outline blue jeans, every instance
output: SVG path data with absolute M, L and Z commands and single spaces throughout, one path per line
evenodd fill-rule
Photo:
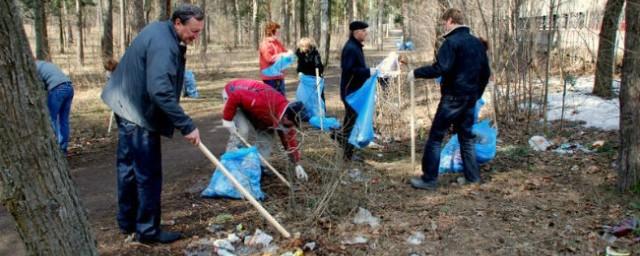
M 161 195 L 162 177 L 161 154 L 161 141 L 159 133 L 150 131 L 116 115 L 119 137 L 117 151 L 117 171 L 118 207 L 117 220 L 121 230 L 129 232 L 135 231 L 142 237 L 148 238 L 156 235 L 159 230 L 161 215 Z
M 50 120 L 53 129 L 58 143 L 61 150 L 66 154 L 68 145 L 70 129 L 69 122 L 69 118 L 74 91 L 72 84 L 68 82 L 59 85 L 48 91 L 47 103 L 49 112 Z
M 285 96 L 285 84 L 284 79 L 281 79 L 277 80 L 263 80 L 264 83 L 270 86 L 275 89 L 279 92 L 284 96 Z
M 469 96 L 457 97 L 445 95 L 440 101 L 429 135 L 429 137 L 424 147 L 424 154 L 422 160 L 422 168 L 423 174 L 422 179 L 426 182 L 430 182 L 437 181 L 440 159 L 440 152 L 443 139 L 452 124 L 454 128 L 454 132 L 458 134 L 464 175 L 467 181 L 472 182 L 476 182 L 480 181 L 480 176 L 478 164 L 476 160 L 475 149 L 473 140 L 472 127 L 474 120 L 474 112 L 476 100 L 476 96 Z

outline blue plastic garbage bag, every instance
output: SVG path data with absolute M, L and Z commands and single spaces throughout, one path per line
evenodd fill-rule
M 415 50 L 415 47 L 412 41 L 409 41 L 405 42 L 404 46 L 404 50 L 412 51 Z
M 295 60 L 295 55 L 291 54 L 282 54 L 276 61 L 274 64 L 265 69 L 261 71 L 262 74 L 266 76 L 279 76 L 283 74 L 282 71 L 283 71 L 288 68 L 291 64 L 293 64 L 296 59 Z
M 376 88 L 379 72 L 377 72 L 367 80 L 360 89 L 346 96 L 346 101 L 358 114 L 355 124 L 348 140 L 348 142 L 358 148 L 366 147 L 374 138 L 373 121 L 375 109 Z
M 302 102 L 304 106 L 305 111 L 309 117 L 318 116 L 325 117 L 325 104 L 320 97 L 321 93 L 324 89 L 324 78 L 319 78 L 319 89 L 317 85 L 316 76 L 300 75 L 299 80 L 299 85 L 296 92 L 296 100 Z
M 339 129 L 341 126 L 340 122 L 335 118 L 331 117 L 325 117 L 313 116 L 309 121 L 309 123 L 312 127 L 320 129 L 326 131 L 330 130 Z
M 196 82 L 194 73 L 190 70 L 186 70 L 185 73 L 184 84 L 185 96 L 193 98 L 198 98 L 199 94 L 196 86 Z
M 264 194 L 260 188 L 261 170 L 259 155 L 256 147 L 248 147 L 226 152 L 221 157 L 221 162 L 244 188 L 248 191 L 258 200 L 264 200 Z M 201 194 L 202 197 L 223 197 L 237 199 L 243 199 L 242 195 L 232 184 L 225 175 L 217 167 L 207 188 Z
M 488 120 L 484 120 L 479 123 L 473 125 L 473 133 L 475 136 L 474 142 L 475 148 L 476 160 L 480 165 L 488 162 L 494 158 L 496 153 L 496 145 L 497 133 L 495 129 L 491 127 Z M 440 156 L 439 173 L 454 173 L 463 171 L 462 161 L 459 142 L 457 134 L 452 136 L 445 146 L 442 150 Z

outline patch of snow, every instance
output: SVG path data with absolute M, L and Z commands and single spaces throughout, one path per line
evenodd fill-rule
M 567 93 L 565 99 L 564 119 L 570 121 L 581 121 L 585 122 L 585 127 L 589 127 L 598 128 L 604 130 L 618 130 L 619 126 L 620 108 L 619 99 L 615 98 L 608 100 L 595 96 L 591 94 L 594 82 L 594 76 L 577 78 L 575 86 L 567 85 Z M 549 121 L 560 120 L 562 113 L 562 91 L 558 92 L 550 93 L 548 97 L 548 106 L 547 117 Z M 619 82 L 615 81 L 613 87 L 619 86 Z

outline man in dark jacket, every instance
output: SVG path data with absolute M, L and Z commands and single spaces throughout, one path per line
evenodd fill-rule
M 343 147 L 345 160 L 360 160 L 353 157 L 354 146 L 348 143 L 348 139 L 355 124 L 357 117 L 357 113 L 346 101 L 346 96 L 361 88 L 368 78 L 375 73 L 375 68 L 371 68 L 367 67 L 363 51 L 363 44 L 368 34 L 367 30 L 368 24 L 361 21 L 354 21 L 349 24 L 350 34 L 349 39 L 344 45 L 341 56 L 341 68 L 342 72 L 341 76 L 340 93 L 341 99 L 345 107 L 345 115 L 343 123 L 343 128 L 340 134 L 335 134 L 334 137 L 339 140 Z
M 438 51 L 435 63 L 429 66 L 424 66 L 408 73 L 408 81 L 417 78 L 431 78 L 442 77 L 441 90 L 441 98 L 430 132 L 429 137 L 425 145 L 422 161 L 423 176 L 411 179 L 411 184 L 414 188 L 431 190 L 436 188 L 440 158 L 440 150 L 442 141 L 450 126 L 454 125 L 454 130 L 458 135 L 463 165 L 464 177 L 468 183 L 480 183 L 480 174 L 475 155 L 472 130 L 475 103 L 482 93 L 491 75 L 485 48 L 479 39 L 470 34 L 470 29 L 464 25 L 464 17 L 461 11 L 454 9 L 449 9 L 443 15 L 441 19 L 446 32 L 444 42 Z
M 179 103 L 184 78 L 186 45 L 194 41 L 198 36 L 204 25 L 204 12 L 199 7 L 186 4 L 177 7 L 170 21 L 151 23 L 140 32 L 127 49 L 102 94 L 103 101 L 115 112 L 119 130 L 119 137 L 117 153 L 117 163 L 118 209 L 117 220 L 122 233 L 127 234 L 135 232 L 138 240 L 144 243 L 169 243 L 181 238 L 181 233 L 160 231 L 161 209 L 160 201 L 162 180 L 160 136 L 172 137 L 174 130 L 178 129 L 190 143 L 196 145 L 200 143 L 199 132 L 189 116 L 185 114 Z

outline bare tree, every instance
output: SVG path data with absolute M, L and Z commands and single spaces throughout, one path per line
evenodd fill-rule
M 105 2 L 102 15 L 103 25 L 102 29 L 101 42 L 101 56 L 104 62 L 114 57 L 113 56 L 113 0 L 100 0 Z
M 127 29 L 126 22 L 126 2 L 125 0 L 121 0 L 119 1 L 120 9 L 120 51 L 123 55 L 124 53 L 128 43 L 126 41 L 126 27 Z
M 28 255 L 98 255 L 95 238 L 92 233 L 84 210 L 81 205 L 77 191 L 71 179 L 68 164 L 56 142 L 46 113 L 45 96 L 40 83 L 35 74 L 35 66 L 21 19 L 15 0 L 0 0 L 0 34 L 11 35 L 0 41 L 0 50 L 4 64 L 0 66 L 0 103 L 5 111 L 0 111 L 0 118 L 11 122 L 0 122 L 0 128 L 3 132 L 0 145 L 0 186 L 2 190 L 0 200 L 15 222 L 15 226 L 24 244 Z
M 320 42 L 321 26 L 321 7 L 320 7 L 322 0 L 313 0 L 313 4 L 311 9 L 313 26 L 313 37 L 315 41 L 316 42 Z
M 252 20 L 253 38 L 254 48 L 257 49 L 259 48 L 259 27 L 258 16 L 259 4 L 258 0 L 253 0 L 252 3 Z
M 321 24 L 320 26 L 321 28 L 319 46 L 320 51 L 324 57 L 324 65 L 327 66 L 328 64 L 330 52 L 330 42 L 331 20 L 331 0 L 321 0 L 320 5 L 321 14 L 320 16 Z
M 300 33 L 300 37 L 305 37 L 309 36 L 308 33 L 306 21 L 306 0 L 298 0 L 299 4 L 298 17 L 299 17 L 298 21 Z
M 624 0 L 607 0 L 604 11 L 599 37 L 598 52 L 596 64 L 595 79 L 594 87 L 592 93 L 601 97 L 612 97 L 612 79 L 614 66 L 615 48 L 615 43 L 617 34 L 619 18 L 624 4 Z
M 145 18 L 144 7 L 144 2 L 141 0 L 132 0 L 134 1 L 129 1 L 131 14 L 129 17 L 131 17 L 131 23 L 130 38 L 134 38 L 137 33 L 141 31 L 144 27 L 145 25 L 145 21 L 144 16 Z
M 640 107 L 640 72 L 637 67 L 640 65 L 640 14 L 640 0 L 627 0 L 626 9 L 626 34 L 624 46 L 625 46 L 622 69 L 622 77 L 620 95 L 620 137 L 618 187 L 622 191 L 626 191 L 630 189 L 636 190 L 640 189 L 640 111 L 637 111 Z
M 201 41 L 200 50 L 201 54 L 205 54 L 207 52 L 208 42 L 208 36 L 207 29 L 203 29 L 202 32 L 201 37 Z M 206 12 L 206 5 L 207 1 L 205 0 L 200 0 L 199 2 L 200 7 Z M 205 24 L 209 24 L 209 20 L 208 16 L 210 15 L 205 15 Z
M 36 54 L 36 58 L 42 60 L 50 60 L 50 51 L 48 42 L 47 27 L 46 22 L 47 20 L 44 1 L 34 1 L 34 14 L 35 36 Z
M 58 22 L 59 28 L 58 33 L 59 31 L 59 37 L 60 53 L 64 54 L 65 43 L 64 36 L 64 30 L 63 11 L 64 0 L 59 0 L 56 2 L 56 6 L 58 9 Z
M 293 33 L 293 38 L 296 43 L 300 38 L 298 16 L 297 11 L 298 13 L 298 5 L 299 1 L 295 0 L 290 0 L 292 1 L 291 8 L 292 23 Z
M 240 42 L 241 33 L 242 33 L 241 23 L 240 10 L 238 0 L 234 0 L 233 8 L 234 22 L 234 48 L 237 47 Z
M 401 2 L 402 8 L 402 18 L 403 16 L 402 22 L 402 26 L 403 42 L 405 42 L 411 38 L 412 36 L 411 26 L 410 5 L 409 0 L 402 0 L 402 4 Z
M 79 65 L 83 65 L 84 63 L 84 36 L 83 29 L 82 6 L 82 2 L 81 0 L 77 0 L 75 1 L 76 5 L 76 14 L 77 18 L 76 25 L 78 31 L 77 50 L 77 60 Z
M 167 20 L 170 18 L 171 6 L 171 1 L 169 0 L 158 0 L 157 2 L 159 9 L 158 20 L 163 21 L 163 20 Z M 236 1 L 238 0 L 234 0 Z
M 377 22 L 376 26 L 377 34 L 377 49 L 381 51 L 382 49 L 383 51 L 383 19 L 384 1 L 382 0 L 378 0 L 377 3 Z
M 282 6 L 283 26 L 283 32 L 285 45 L 289 46 L 291 42 L 290 39 L 290 16 L 289 18 L 290 13 L 289 0 L 282 0 Z
M 69 17 L 70 17 L 66 1 L 65 0 L 61 0 L 62 4 L 63 12 L 63 14 L 65 18 L 67 26 L 66 25 L 67 31 L 67 45 L 72 45 L 74 40 L 73 39 L 72 22 L 71 22 Z

